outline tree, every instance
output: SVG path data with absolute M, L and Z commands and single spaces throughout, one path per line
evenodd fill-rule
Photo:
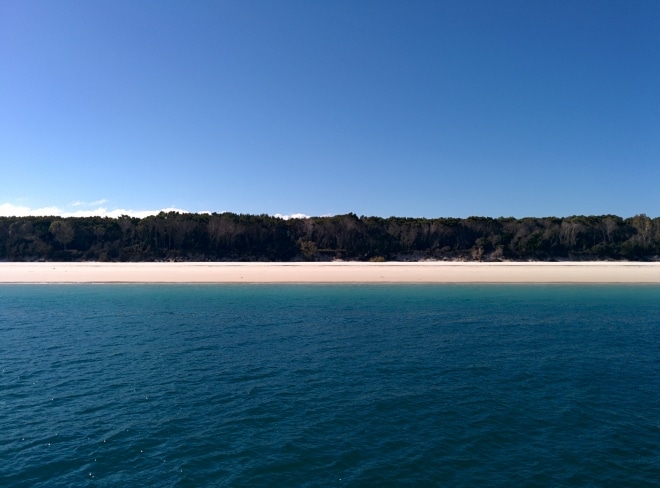
M 637 240 L 639 240 L 643 248 L 649 247 L 651 239 L 653 226 L 652 221 L 646 214 L 639 214 L 632 218 L 632 225 L 637 232 Z
M 49 232 L 53 235 L 55 240 L 61 244 L 65 251 L 68 244 L 72 243 L 74 236 L 74 229 L 70 223 L 66 221 L 62 220 L 53 221 L 49 227 Z

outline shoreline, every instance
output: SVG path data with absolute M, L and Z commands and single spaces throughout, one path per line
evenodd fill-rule
M 0 263 L 0 284 L 59 283 L 228 283 L 430 283 L 656 283 L 660 283 L 660 262 L 500 262 L 496 263 L 431 261 L 433 262 L 393 262 L 375 263 L 353 262 L 287 262 L 245 263 L 241 262 L 153 263 L 48 262 L 36 263 Z

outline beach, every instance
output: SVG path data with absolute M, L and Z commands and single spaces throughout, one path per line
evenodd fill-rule
M 355 262 L 297 263 L 229 263 L 225 262 L 183 263 L 164 262 L 160 263 L 102 263 L 92 262 L 70 263 L 45 262 L 39 263 L 12 263 L 0 263 L 0 283 L 660 283 L 660 263 L 620 262 L 505 262 L 492 263 L 472 262 L 396 262 L 374 263 Z

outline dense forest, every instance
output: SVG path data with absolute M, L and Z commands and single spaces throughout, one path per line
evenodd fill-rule
M 367 261 L 399 260 L 412 261 L 426 259 L 491 261 L 512 260 L 660 260 L 660 218 L 652 219 L 643 214 L 624 219 L 613 215 L 533 218 L 399 218 L 359 217 L 353 214 L 285 220 L 266 215 L 212 214 L 186 214 L 171 212 L 139 219 L 126 216 L 118 218 L 0 217 L 0 260 L 5 261 L 275 261 L 321 261 L 337 259 Z

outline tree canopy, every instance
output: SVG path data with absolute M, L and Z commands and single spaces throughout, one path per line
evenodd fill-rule
M 658 260 L 660 255 L 660 218 L 652 219 L 643 214 L 624 219 L 615 215 L 530 218 L 441 218 L 359 217 L 354 214 L 286 220 L 266 215 L 250 215 L 229 213 L 197 214 L 163 213 L 141 219 L 124 216 L 118 218 L 0 217 L 0 261 L 154 261 L 167 260 L 190 261 L 319 261 L 337 259 L 366 261 L 435 259 L 489 261 L 512 260 Z

